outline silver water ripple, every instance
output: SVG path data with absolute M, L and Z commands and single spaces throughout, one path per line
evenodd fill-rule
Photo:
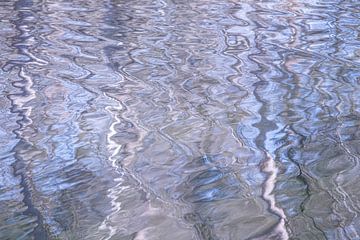
M 211 240 L 272 239 L 360 239 L 359 131 L 360 109 L 360 53 L 359 46 L 360 6 L 357 1 L 321 0 L 216 1 L 142 0 L 67 1 L 63 0 L 9 0 L 0 2 L 0 87 L 1 91 L 0 140 L 0 239 L 80 239 L 145 240 L 188 239 Z

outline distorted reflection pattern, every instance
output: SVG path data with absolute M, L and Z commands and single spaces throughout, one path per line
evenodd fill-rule
M 0 209 L 0 239 L 105 239 L 120 240 L 199 239 L 203 240 L 278 239 L 360 239 L 360 194 L 359 159 L 360 55 L 359 44 L 360 6 L 357 1 L 319 0 L 218 1 L 214 0 L 186 1 L 173 0 L 135 1 L 111 0 L 99 1 L 9 0 L 0 2 L 0 88 L 2 92 L 0 104 Z

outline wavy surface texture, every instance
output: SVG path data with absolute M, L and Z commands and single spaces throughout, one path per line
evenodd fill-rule
M 245 239 L 274 240 L 360 239 L 360 177 L 359 173 L 360 141 L 360 3 L 356 0 L 222 0 L 103 0 L 8 0 L 0 2 L 0 167 L 0 240 L 22 239 L 151 240 L 241 240 Z

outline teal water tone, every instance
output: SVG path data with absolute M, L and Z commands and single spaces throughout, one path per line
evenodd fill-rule
M 193 0 L 131 0 L 73 0 L 7 0 L 0 2 L 0 182 L 0 239 L 71 240 L 279 240 L 360 240 L 360 1 L 320 0 Z

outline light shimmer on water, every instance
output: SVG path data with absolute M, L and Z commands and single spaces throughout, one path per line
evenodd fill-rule
M 103 0 L 6 0 L 0 2 L 0 162 L 0 240 L 22 239 L 151 240 L 199 240 L 292 239 L 305 240 L 340 239 L 360 239 L 360 144 L 360 2 L 333 0 L 223 0 Z

